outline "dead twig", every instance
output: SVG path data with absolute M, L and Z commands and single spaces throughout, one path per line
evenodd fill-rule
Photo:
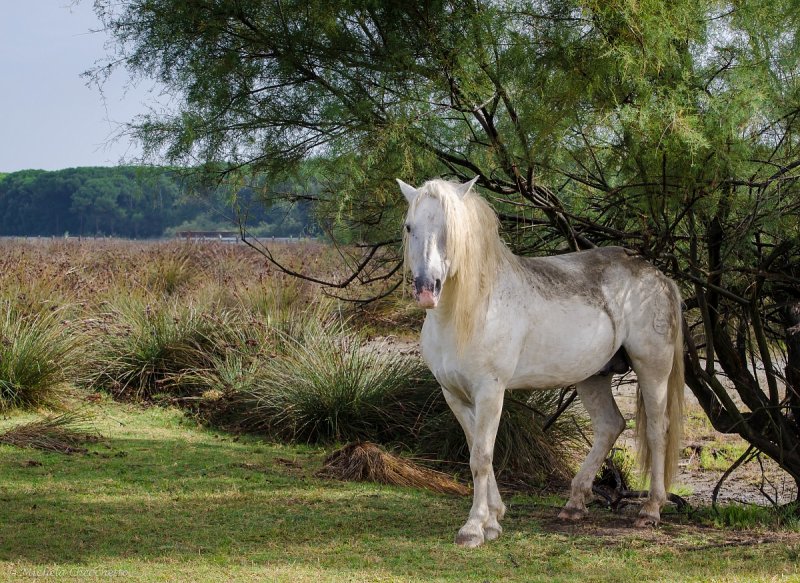
M 752 452 L 756 449 L 751 444 L 745 451 L 723 474 L 715 486 L 712 495 L 712 507 L 716 513 L 718 510 L 717 499 L 722 486 L 725 480 L 740 466 L 746 461 L 750 461 L 755 454 Z

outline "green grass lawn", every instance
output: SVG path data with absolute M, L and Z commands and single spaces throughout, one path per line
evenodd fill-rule
M 469 500 L 392 487 L 324 481 L 314 478 L 325 452 L 314 448 L 280 446 L 200 428 L 176 410 L 137 407 L 105 401 L 91 407 L 103 440 L 90 446 L 89 454 L 64 455 L 0 446 L 0 580 L 73 581 L 479 581 L 754 581 L 799 580 L 800 536 L 794 533 L 723 531 L 690 524 L 684 515 L 668 514 L 662 527 L 654 531 L 635 531 L 630 518 L 595 509 L 587 523 L 565 526 L 555 520 L 559 500 L 518 496 L 510 499 L 503 537 L 476 550 L 463 550 L 451 543 L 470 506 Z M 0 421 L 0 431 L 26 418 L 18 416 Z

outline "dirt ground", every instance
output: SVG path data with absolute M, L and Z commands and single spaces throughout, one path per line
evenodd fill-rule
M 788 531 L 765 531 L 720 529 L 691 522 L 683 515 L 664 513 L 659 527 L 643 529 L 632 528 L 638 506 L 630 506 L 618 513 L 603 512 L 592 509 L 586 517 L 578 522 L 563 521 L 557 518 L 557 509 L 541 506 L 536 508 L 512 507 L 513 512 L 521 519 L 529 518 L 534 520 L 548 532 L 570 535 L 592 536 L 600 540 L 606 539 L 611 544 L 617 544 L 621 541 L 635 539 L 639 545 L 643 542 L 655 545 L 665 545 L 677 553 L 696 551 L 702 551 L 713 548 L 744 547 L 755 545 L 775 544 L 797 546 L 800 542 L 800 534 Z

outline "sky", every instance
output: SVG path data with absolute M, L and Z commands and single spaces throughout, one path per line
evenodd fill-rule
M 71 0 L 0 0 L 0 173 L 28 169 L 52 170 L 81 166 L 111 166 L 136 157 L 141 151 L 126 138 L 112 140 L 119 132 L 120 124 L 147 110 L 147 105 L 155 105 L 158 97 L 150 81 L 131 87 L 126 71 L 118 70 L 104 87 L 104 95 L 94 86 L 88 86 L 81 74 L 105 57 L 107 37 L 103 32 L 89 32 L 102 26 L 92 10 L 91 0 L 75 3 Z

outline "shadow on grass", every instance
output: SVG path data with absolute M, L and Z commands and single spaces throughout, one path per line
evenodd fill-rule
M 320 552 L 348 554 L 347 546 L 355 540 L 362 542 L 362 550 L 413 540 L 416 545 L 449 540 L 460 516 L 465 515 L 469 501 L 400 489 L 322 481 L 311 476 L 319 462 L 314 454 L 302 454 L 295 459 L 284 458 L 286 451 L 268 446 L 183 441 L 119 439 L 94 448 L 90 454 L 71 457 L 7 448 L 0 451 L 5 471 L 0 486 L 0 560 L 40 563 L 77 562 L 104 557 L 135 557 L 156 559 L 203 554 L 222 555 L 230 558 L 320 560 Z

